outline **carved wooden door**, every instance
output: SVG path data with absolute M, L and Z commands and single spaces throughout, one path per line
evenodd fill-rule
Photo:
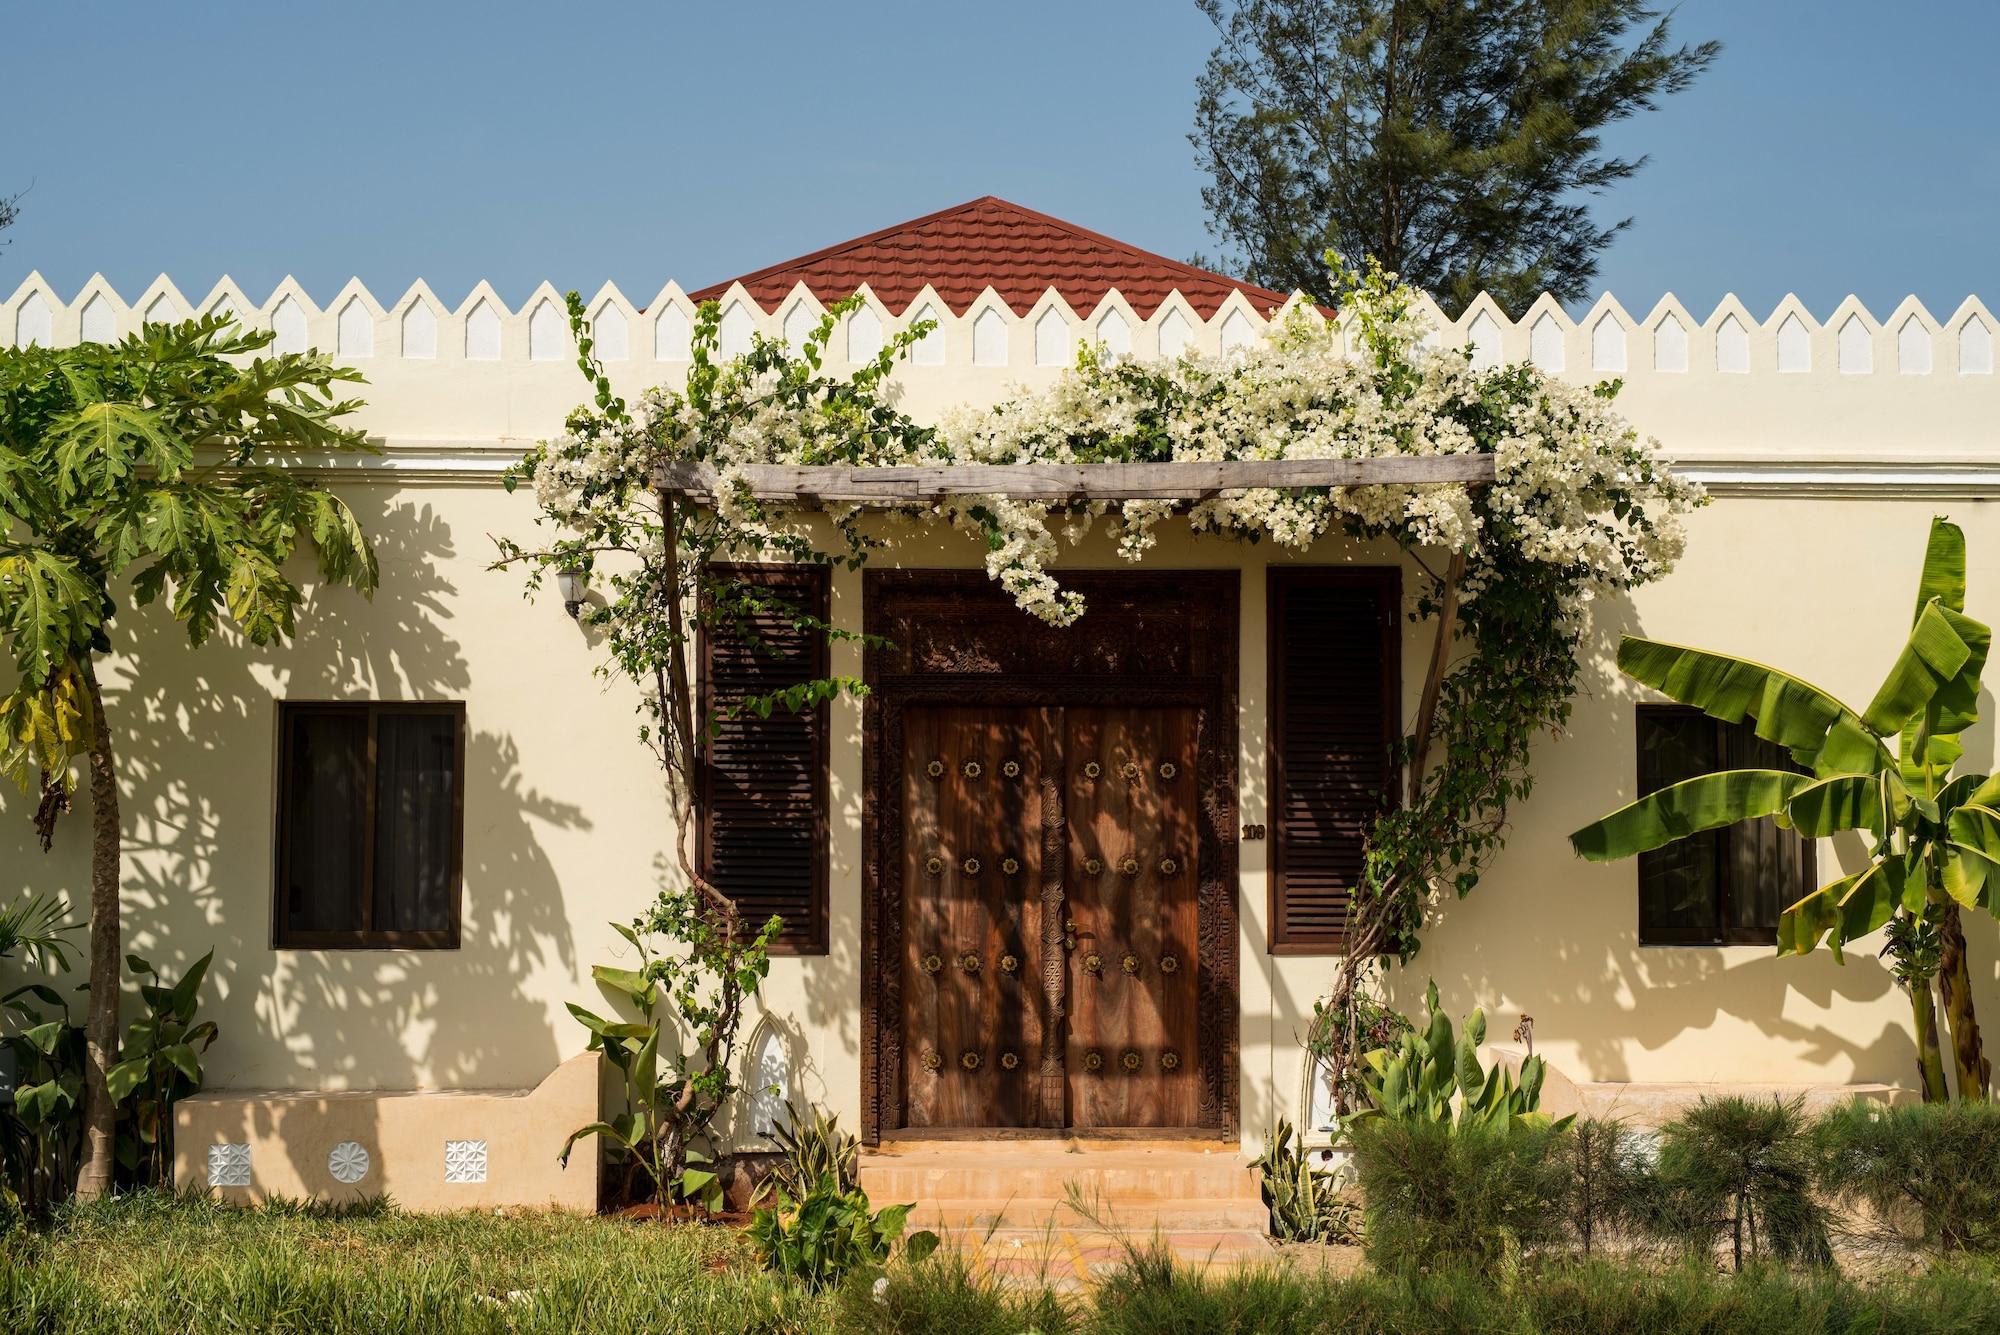
M 902 973 L 905 1124 L 911 1127 L 1060 1126 L 1060 1107 L 1049 1108 L 1045 1070 L 1057 1057 L 1043 1052 L 1046 994 L 1041 964 L 1045 716 L 1040 710 L 943 707 L 910 710 L 906 717 L 903 774 L 904 957 Z
M 952 706 L 906 711 L 902 774 L 903 883 L 902 1040 L 906 1127 L 1190 1127 L 1200 1125 L 1197 1014 L 1195 711 L 1188 709 L 988 709 Z
M 1069 949 L 1066 1066 L 1069 1125 L 1080 1127 L 1174 1127 L 1200 1124 L 1200 1085 L 1198 1080 L 1195 713 L 1188 709 L 1069 709 L 1064 718 L 1064 796 L 1068 838 L 1066 923 L 1075 944 Z

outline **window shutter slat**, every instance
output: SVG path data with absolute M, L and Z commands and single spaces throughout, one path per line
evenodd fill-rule
M 822 631 L 794 626 L 792 615 L 776 610 L 754 614 L 741 626 L 704 626 L 700 646 L 702 713 L 715 722 L 702 777 L 700 856 L 703 875 L 737 905 L 750 929 L 776 913 L 785 924 L 773 948 L 780 953 L 822 953 L 827 949 L 825 863 L 828 713 L 824 705 L 799 714 L 777 709 L 768 719 L 734 712 L 741 702 L 827 675 L 826 640 Z M 756 581 L 765 592 L 803 614 L 823 620 L 828 612 L 829 576 L 825 566 L 728 566 L 730 578 Z
M 1399 695 L 1396 613 L 1400 598 L 1398 572 L 1390 568 L 1300 569 L 1274 569 L 1269 574 L 1267 614 L 1270 618 L 1272 849 L 1271 949 L 1279 953 L 1332 953 L 1342 949 L 1351 893 L 1361 879 L 1366 840 L 1375 818 L 1394 799 L 1395 773 L 1391 762 Z

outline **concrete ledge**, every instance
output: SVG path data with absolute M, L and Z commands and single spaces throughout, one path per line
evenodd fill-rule
M 388 1196 L 400 1207 L 421 1213 L 514 1204 L 594 1213 L 598 1203 L 599 1153 L 594 1141 L 580 1144 L 566 1170 L 557 1159 L 569 1132 L 599 1118 L 599 1055 L 585 1052 L 564 1062 L 532 1091 L 348 1091 L 218 1090 L 190 1096 L 175 1108 L 176 1181 L 183 1187 L 210 1188 L 224 1201 L 248 1204 L 275 1197 L 341 1202 Z
M 1706 1098 L 1732 1096 L 1754 1100 L 1799 1098 L 1810 1116 L 1860 1098 L 1889 1105 L 1916 1100 L 1916 1093 L 1900 1086 L 1884 1084 L 1725 1082 L 1575 1082 L 1549 1064 L 1539 1107 L 1554 1117 L 1570 1116 L 1622 1121 L 1641 1129 L 1655 1129 Z M 1481 1057 L 1489 1066 L 1498 1063 L 1518 1072 L 1526 1053 L 1514 1047 L 1489 1045 L 1481 1049 Z

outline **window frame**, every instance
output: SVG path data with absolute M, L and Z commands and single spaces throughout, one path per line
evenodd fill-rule
M 1292 589 L 1308 585 L 1354 588 L 1375 592 L 1381 634 L 1380 679 L 1381 738 L 1385 787 L 1381 809 L 1385 813 L 1402 805 L 1401 772 L 1393 757 L 1402 736 L 1402 568 L 1397 565 L 1273 565 L 1266 567 L 1266 766 L 1267 808 L 1264 837 L 1267 851 L 1266 952 L 1269 956 L 1338 957 L 1348 954 L 1345 931 L 1335 938 L 1294 935 L 1286 931 L 1283 909 L 1286 841 L 1281 816 L 1286 781 L 1284 724 L 1288 676 L 1283 670 L 1288 595 Z
M 277 777 L 273 787 L 276 831 L 273 852 L 271 944 L 277 950 L 455 950 L 460 948 L 464 876 L 464 803 L 466 783 L 466 711 L 464 701 L 419 701 L 285 700 L 277 702 Z M 374 930 L 367 925 L 374 911 L 376 810 L 379 775 L 377 748 L 379 719 L 385 715 L 428 715 L 449 717 L 453 723 L 456 776 L 452 806 L 452 850 L 447 928 L 435 930 Z M 292 804 L 288 799 L 295 738 L 294 720 L 315 715 L 351 717 L 363 713 L 367 719 L 366 787 L 363 805 L 363 882 L 360 894 L 364 926 L 358 931 L 295 931 L 287 929 L 285 897 L 290 864 Z
M 1747 945 L 1772 948 L 1777 942 L 1777 921 L 1766 927 L 1729 926 L 1730 908 L 1736 901 L 1737 858 L 1731 855 L 1731 841 L 1742 836 L 1743 822 L 1692 837 L 1710 837 L 1717 841 L 1715 909 L 1715 924 L 1711 927 L 1650 926 L 1646 919 L 1645 868 L 1650 852 L 1635 857 L 1634 906 L 1639 945 L 1643 948 L 1710 948 Z M 1646 718 L 1704 719 L 1714 727 L 1720 770 L 1744 768 L 1742 755 L 1732 749 L 1731 728 L 1748 728 L 1750 724 L 1729 725 L 1693 706 L 1667 702 L 1647 702 L 1636 705 L 1634 721 L 1634 779 L 1639 799 L 1647 795 L 1643 777 L 1644 749 L 1638 730 Z M 1817 840 L 1807 839 L 1793 831 L 1779 831 L 1799 841 L 1802 851 L 1797 892 L 1788 896 L 1781 885 L 1778 895 L 1779 910 L 1817 887 Z

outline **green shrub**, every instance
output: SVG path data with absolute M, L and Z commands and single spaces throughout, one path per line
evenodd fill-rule
M 817 1291 L 837 1283 L 853 1272 L 885 1267 L 904 1229 L 912 1204 L 886 1206 L 872 1213 L 869 1198 L 860 1188 L 842 1191 L 834 1173 L 824 1175 L 805 1199 L 795 1202 L 780 1190 L 776 1206 L 757 1210 L 748 1233 L 765 1268 Z M 904 1258 L 913 1263 L 927 1258 L 940 1243 L 936 1234 L 922 1230 L 911 1236 L 903 1248 Z
M 1562 1242 L 1567 1169 L 1555 1150 L 1565 1132 L 1552 1128 L 1463 1127 L 1417 1119 L 1376 1118 L 1355 1125 L 1350 1136 L 1365 1204 L 1367 1258 L 1382 1271 L 1460 1263 L 1484 1266 Z
M 1655 1194 L 1646 1223 L 1655 1234 L 1706 1260 L 1726 1240 L 1736 1269 L 1741 1271 L 1746 1257 L 1768 1256 L 1789 1263 L 1831 1265 L 1829 1212 L 1815 1192 L 1817 1148 L 1800 1100 L 1754 1100 L 1732 1096 L 1705 1099 L 1661 1128 Z
M 1264 1153 L 1250 1165 L 1259 1174 L 1261 1194 L 1269 1213 L 1270 1233 L 1279 1240 L 1342 1243 L 1357 1241 L 1358 1210 L 1338 1193 L 1338 1175 L 1316 1166 L 1302 1141 L 1294 1143 L 1295 1130 L 1289 1122 L 1281 1119 L 1274 1131 L 1266 1134 Z
M 1825 1116 L 1820 1125 L 1822 1186 L 1838 1200 L 1872 1210 L 1877 1233 L 1899 1244 L 1947 1252 L 2000 1250 L 2000 1105 L 1965 1101 L 1887 1107 L 1858 1100 Z
M 1061 1335 L 1078 1327 L 1078 1305 L 1062 1298 L 1043 1283 L 1008 1284 L 972 1264 L 960 1251 L 945 1249 L 923 1263 L 897 1267 L 877 1282 L 847 1284 L 840 1293 L 843 1321 L 836 1329 L 869 1332 L 873 1335 L 1015 1335 Z M 1067 1269 L 1067 1259 L 1056 1263 Z
M 1650 1204 L 1654 1197 L 1649 1154 L 1622 1122 L 1583 1118 L 1554 1140 L 1551 1151 L 1563 1174 L 1561 1207 L 1571 1240 L 1587 1258 L 1612 1239 L 1631 1239 L 1652 1212 Z
M 766 1138 L 773 1143 L 783 1157 L 768 1180 L 769 1188 L 782 1190 L 795 1199 L 804 1198 L 825 1175 L 832 1174 L 840 1191 L 850 1191 L 858 1187 L 859 1140 L 840 1127 L 838 1115 L 810 1104 L 803 1112 L 787 1098 L 783 1120 L 774 1123 Z

